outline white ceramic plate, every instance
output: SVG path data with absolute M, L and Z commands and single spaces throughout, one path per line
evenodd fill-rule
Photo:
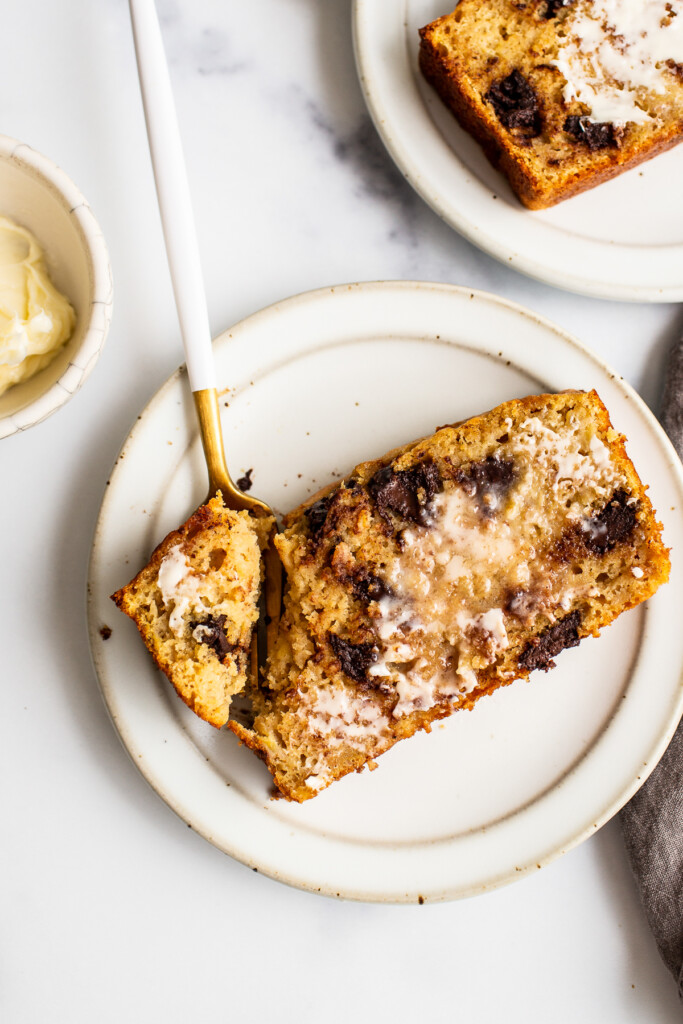
M 237 476 L 253 466 L 254 492 L 283 511 L 361 460 L 511 398 L 546 390 L 596 387 L 611 410 L 615 425 L 629 435 L 631 456 L 646 476 L 675 554 L 672 581 L 643 609 L 626 614 L 603 635 L 561 655 L 557 669 L 516 684 L 383 755 L 376 771 L 347 777 L 304 806 L 270 799 L 270 779 L 263 765 L 227 731 L 217 731 L 192 716 L 153 666 L 132 623 L 117 611 L 108 597 L 145 563 L 153 547 L 203 499 L 207 482 L 185 371 L 177 371 L 148 405 L 125 443 L 107 487 L 96 534 L 90 570 L 89 620 L 93 656 L 106 702 L 127 750 L 150 783 L 178 814 L 217 847 L 270 876 L 306 889 L 349 898 L 390 901 L 440 900 L 483 891 L 530 872 L 596 831 L 634 792 L 665 748 L 681 711 L 683 568 L 682 473 L 674 452 L 651 414 L 632 390 L 561 330 L 519 307 L 487 295 L 447 286 L 404 282 L 343 286 L 306 294 L 259 312 L 215 341 L 218 378 L 225 391 L 222 415 L 228 461 Z
M 388 150 L 411 184 L 442 218 L 474 244 L 525 274 L 562 288 L 597 297 L 633 301 L 683 301 L 683 209 L 673 184 L 683 178 L 683 145 L 603 185 L 545 211 L 527 211 L 514 196 L 504 177 L 491 167 L 477 144 L 464 132 L 420 74 L 417 65 L 418 29 L 454 8 L 454 0 L 354 0 L 354 37 L 360 81 L 373 119 Z

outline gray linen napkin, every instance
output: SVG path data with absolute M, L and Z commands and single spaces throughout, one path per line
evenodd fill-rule
M 620 819 L 624 839 L 647 918 L 663 959 L 677 981 L 679 994 L 683 1000 L 683 721 L 679 726 L 665 754 L 647 781 L 621 812 Z M 679 455 L 683 460 L 683 339 L 673 347 L 668 365 L 661 420 Z

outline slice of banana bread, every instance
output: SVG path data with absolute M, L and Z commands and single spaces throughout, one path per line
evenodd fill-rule
M 632 0 L 616 3 L 611 0 L 462 0 L 453 12 L 421 29 L 420 68 L 465 129 L 479 141 L 490 161 L 507 176 L 522 203 L 533 209 L 546 207 L 602 182 L 676 144 L 683 136 L 683 0 Z
M 265 760 L 278 788 L 289 800 L 304 801 L 350 771 L 359 770 L 399 741 L 537 668 L 550 669 L 555 656 L 650 596 L 668 576 L 670 562 L 649 500 L 597 393 L 568 392 L 508 402 L 489 413 L 439 430 L 434 436 L 357 467 L 347 479 L 290 514 L 276 542 L 288 577 L 284 615 L 265 685 L 252 694 L 255 716 L 251 727 L 231 721 L 228 726 Z
M 119 608 L 134 620 L 157 666 L 165 673 L 184 702 L 203 719 L 219 728 L 227 722 L 232 696 L 244 690 L 247 679 L 252 632 L 257 619 L 261 572 L 261 551 L 268 539 L 272 518 L 253 519 L 246 511 L 235 512 L 226 508 L 219 494 L 201 507 L 178 529 L 171 532 L 154 551 L 149 562 L 130 583 L 111 596 Z

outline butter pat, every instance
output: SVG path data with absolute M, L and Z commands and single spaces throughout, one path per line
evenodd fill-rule
M 609 122 L 622 126 L 629 122 L 644 124 L 653 119 L 640 103 L 645 93 L 664 94 L 667 77 L 683 61 L 683 2 L 679 0 L 577 0 L 565 21 L 566 39 L 553 63 L 565 78 L 564 98 L 567 103 L 575 99 L 590 107 L 590 120 L 600 123 Z
M 31 233 L 8 218 L 0 217 L 0 395 L 13 385 L 26 380 L 48 365 L 70 337 L 75 323 L 75 313 L 69 301 L 55 288 L 48 276 L 41 247 Z

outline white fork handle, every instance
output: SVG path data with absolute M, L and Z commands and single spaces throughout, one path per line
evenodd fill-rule
M 215 374 L 210 329 L 197 238 L 183 153 L 167 63 L 154 0 L 129 0 L 138 69 L 149 143 L 168 260 L 192 392 L 215 387 Z

